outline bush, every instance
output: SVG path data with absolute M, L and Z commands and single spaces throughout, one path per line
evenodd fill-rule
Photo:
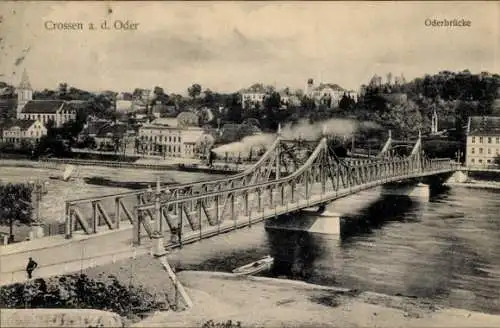
M 114 312 L 124 317 L 140 317 L 146 312 L 165 309 L 166 305 L 164 302 L 158 302 L 155 296 L 138 287 L 132 286 L 124 286 L 113 276 L 109 276 L 107 281 L 99 281 L 88 278 L 85 274 L 54 277 L 47 279 L 36 279 L 23 284 L 17 284 L 0 287 L 0 308 L 72 308 L 95 309 Z

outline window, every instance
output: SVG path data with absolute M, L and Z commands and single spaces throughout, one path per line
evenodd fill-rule
M 479 159 L 478 162 L 481 163 L 482 163 L 482 159 Z
M 474 154 L 475 154 L 475 148 L 471 148 L 471 153 Z
M 483 154 L 483 148 L 479 148 L 479 154 Z
M 483 143 L 483 137 L 480 137 L 479 139 L 479 143 Z
M 491 162 L 488 158 L 487 163 L 491 163 Z
M 488 154 L 491 154 L 491 150 L 492 149 L 488 148 Z
M 500 137 L 496 137 L 496 143 L 499 144 L 500 142 Z
M 474 163 L 475 161 L 475 159 L 471 159 L 471 163 Z
M 490 144 L 492 142 L 492 138 L 490 137 L 488 137 L 488 143 Z

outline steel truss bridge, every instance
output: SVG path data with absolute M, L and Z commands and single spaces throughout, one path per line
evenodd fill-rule
M 266 219 L 316 206 L 322 207 L 333 200 L 376 186 L 409 180 L 420 181 L 441 176 L 449 176 L 460 167 L 450 159 L 429 159 L 423 154 L 421 136 L 408 148 L 408 155 L 397 155 L 398 144 L 390 136 L 378 156 L 364 158 L 338 157 L 326 136 L 315 142 L 300 140 L 284 140 L 278 133 L 278 137 L 261 158 L 251 167 L 240 173 L 222 179 L 178 185 L 158 186 L 156 191 L 142 190 L 66 202 L 66 238 L 71 238 L 74 233 L 94 234 L 107 229 L 118 229 L 123 221 L 132 223 L 135 244 L 139 244 L 143 228 L 149 237 L 165 239 L 167 246 L 176 246 L 249 225 Z

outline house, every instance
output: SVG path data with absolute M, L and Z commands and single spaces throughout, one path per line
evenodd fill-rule
M 47 134 L 47 130 L 44 124 L 39 120 L 16 120 L 2 127 L 0 136 L 1 142 L 6 143 L 11 143 L 17 146 L 24 142 L 28 142 L 32 144 L 38 143 L 41 137 Z
M 120 143 L 126 140 L 127 132 L 128 129 L 126 124 L 122 124 L 120 123 L 116 124 L 114 123 L 103 126 L 99 129 L 94 137 L 96 144 L 98 148 L 103 149 L 107 147 L 114 147 L 117 141 Z
M 125 113 L 129 113 L 134 111 L 133 101 L 131 100 L 117 100 L 116 103 L 116 111 L 118 112 Z
M 257 106 L 263 107 L 262 106 L 268 90 L 261 84 L 255 84 L 250 87 L 246 89 L 240 90 L 242 105 L 242 109 L 251 108 Z
M 33 100 L 33 91 L 26 70 L 25 70 L 22 77 L 21 82 L 17 90 L 18 97 L 17 108 L 17 120 L 40 120 L 43 124 L 47 124 L 49 121 L 53 121 L 58 128 L 68 121 L 76 119 L 77 109 L 78 105 L 84 104 L 86 102 L 80 101 L 48 100 Z
M 500 116 L 475 116 L 469 118 L 467 129 L 466 158 L 466 166 L 484 166 L 493 165 L 495 157 L 500 156 Z
M 166 157 L 171 157 L 196 158 L 196 144 L 201 138 L 204 133 L 203 129 L 199 127 L 187 126 L 188 127 L 172 126 L 164 124 L 154 123 L 142 125 L 139 130 L 139 139 L 140 147 L 139 152 L 146 153 L 150 155 L 158 155 Z
M 127 137 L 129 133 L 127 124 L 111 122 L 111 121 L 103 119 L 99 119 L 95 120 L 89 120 L 84 126 L 80 135 L 80 140 L 87 136 L 95 139 L 97 147 L 101 149 L 107 147 L 107 145 L 114 146 L 117 140 L 123 140 Z
M 309 79 L 306 87 L 305 94 L 309 98 L 314 100 L 318 104 L 324 104 L 330 107 L 338 106 L 339 102 L 345 94 L 357 99 L 357 95 L 353 90 L 349 91 L 343 88 L 336 84 L 328 83 L 321 83 L 317 86 L 314 86 L 314 79 Z
M 197 126 L 198 122 L 198 116 L 191 112 L 182 112 L 175 118 L 168 117 L 155 119 L 152 123 L 141 126 L 139 130 L 139 151 L 145 153 L 152 155 L 158 155 L 166 157 L 173 157 L 196 158 L 196 145 L 200 140 L 204 134 L 204 129 Z

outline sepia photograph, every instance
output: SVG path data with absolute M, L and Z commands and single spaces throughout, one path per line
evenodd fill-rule
M 500 327 L 500 1 L 1 1 L 0 6 L 0 327 L 173 327 L 221 328 L 262 327 Z

